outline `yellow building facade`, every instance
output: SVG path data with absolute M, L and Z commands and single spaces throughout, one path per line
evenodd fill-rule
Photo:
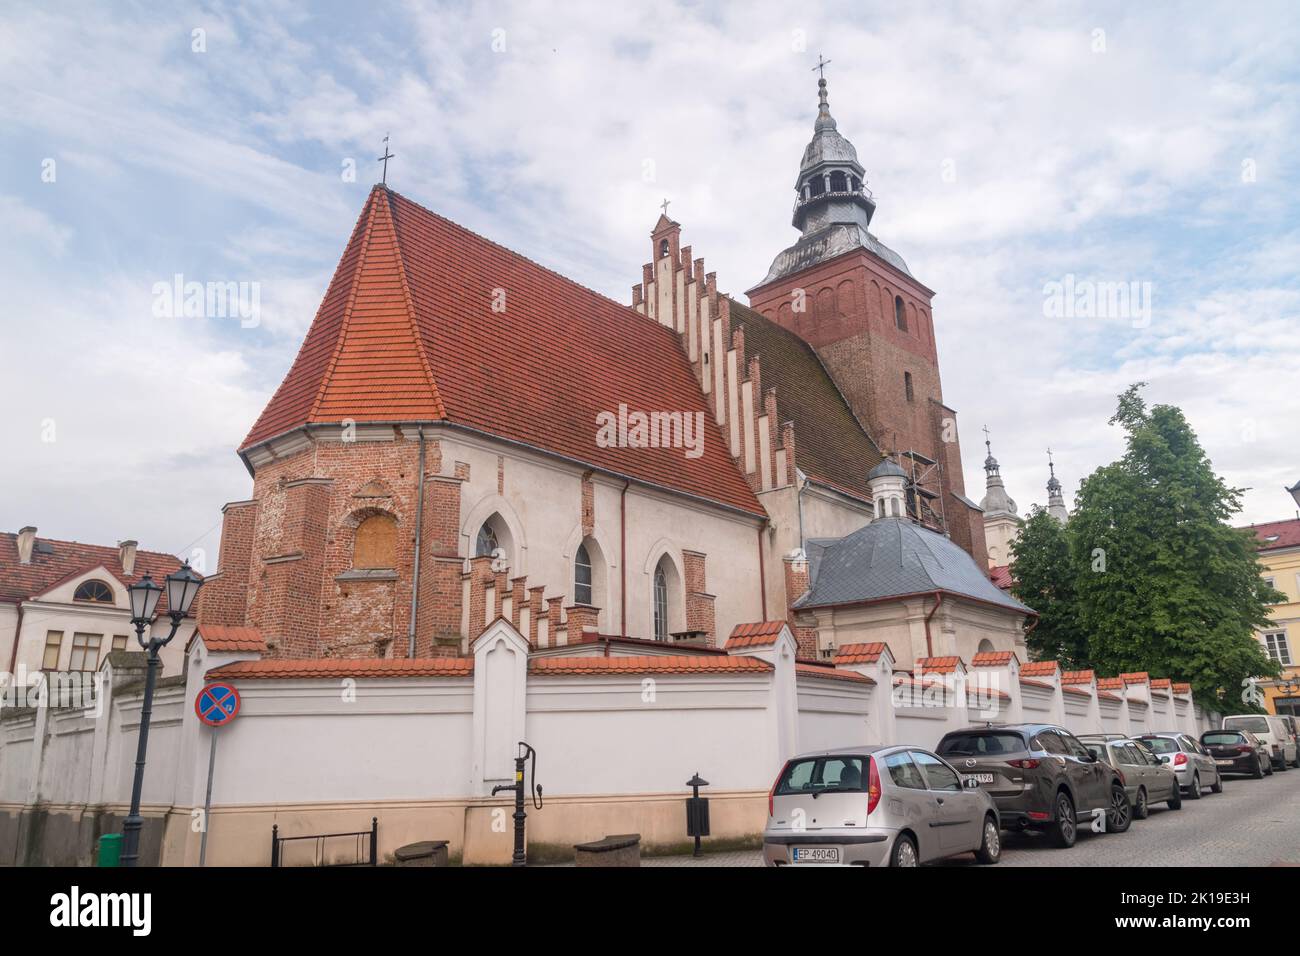
M 1261 574 L 1274 588 L 1285 595 L 1285 599 L 1270 608 L 1270 626 L 1256 635 L 1269 656 L 1284 667 L 1281 679 L 1262 682 L 1261 686 L 1266 696 L 1266 707 L 1269 713 L 1300 716 L 1300 648 L 1296 647 L 1300 639 L 1300 518 L 1251 526 L 1258 539 L 1258 554 L 1264 569 Z

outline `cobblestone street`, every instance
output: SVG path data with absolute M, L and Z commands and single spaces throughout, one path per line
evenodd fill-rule
M 1182 810 L 1153 807 L 1148 820 L 1136 821 L 1126 834 L 1081 834 L 1075 847 L 1069 850 L 1056 850 L 1041 835 L 1004 832 L 1001 866 L 1265 866 L 1285 864 L 1300 865 L 1300 773 L 1294 770 L 1258 780 L 1234 777 L 1225 779 L 1224 793 L 1215 795 L 1207 789 L 1199 802 L 1184 798 Z M 732 851 L 707 855 L 698 861 L 688 856 L 643 859 L 642 866 L 762 866 L 760 851 Z M 969 854 L 935 864 L 945 866 L 977 866 Z

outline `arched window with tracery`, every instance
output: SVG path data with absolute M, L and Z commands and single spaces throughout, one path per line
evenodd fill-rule
M 667 575 L 662 561 L 655 567 L 653 586 L 654 639 L 660 641 L 667 641 L 669 636 L 668 607 L 668 590 Z
M 593 568 L 589 552 L 584 542 L 578 546 L 575 557 L 574 572 L 574 600 L 576 604 L 585 605 L 593 605 Z
M 104 581 L 93 579 L 84 582 L 77 587 L 74 594 L 74 600 L 95 603 L 111 604 L 115 602 L 112 590 Z

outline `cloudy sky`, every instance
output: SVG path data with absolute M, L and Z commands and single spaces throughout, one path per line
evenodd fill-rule
M 293 4 L 6 4 L 0 15 L 0 400 L 0 530 L 35 524 L 43 535 L 106 543 L 130 536 L 159 551 L 216 553 L 221 503 L 247 497 L 252 483 L 234 451 L 290 364 L 371 184 L 384 135 L 392 134 L 391 185 L 434 210 L 624 302 L 650 253 L 648 235 L 663 197 L 724 291 L 742 294 L 797 235 L 789 224 L 795 172 L 816 111 L 816 55 L 826 53 L 832 114 L 856 147 L 878 205 L 872 228 L 932 290 L 946 401 L 960 412 L 968 488 L 982 495 L 983 424 L 1022 511 L 1043 498 L 1049 444 L 1067 490 L 1121 448 L 1106 420 L 1125 385 L 1146 379 L 1148 400 L 1182 405 L 1220 473 L 1248 491 L 1243 522 L 1292 517 L 1296 508 L 1282 488 L 1300 479 L 1296 398 L 1300 369 L 1299 19 L 1289 4 L 775 3 Z M 258 319 L 159 317 L 153 289 L 178 274 L 187 280 L 257 283 Z M 1099 317 L 1051 314 L 1044 288 L 1066 281 L 1134 283 L 1151 310 Z

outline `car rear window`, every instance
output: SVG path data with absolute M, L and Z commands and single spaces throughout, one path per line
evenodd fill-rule
M 1165 754 L 1178 752 L 1180 748 L 1177 742 L 1173 739 L 1161 737 L 1144 737 L 1140 738 L 1155 754 Z
M 868 780 L 868 758 L 860 756 L 825 756 L 793 760 L 787 765 L 774 792 L 776 796 L 828 792 L 866 792 Z
M 1269 734 L 1270 728 L 1267 719 L 1263 717 L 1245 716 L 1241 717 L 1232 717 L 1225 719 L 1224 724 L 1225 729 L 1229 728 L 1248 731 L 1258 734 Z
M 1242 733 L 1229 731 L 1220 731 L 1222 732 L 1206 733 L 1202 739 L 1202 743 L 1209 745 L 1236 744 L 1245 741 Z
M 963 756 L 994 756 L 1009 753 L 1017 753 L 1025 750 L 1024 739 L 1017 734 L 1009 732 L 970 732 L 950 735 L 942 739 L 937 752 L 942 756 L 958 755 Z

